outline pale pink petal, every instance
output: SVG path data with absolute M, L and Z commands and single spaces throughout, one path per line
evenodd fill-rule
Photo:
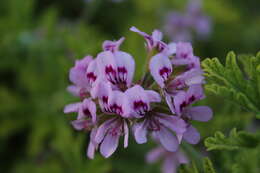
M 122 38 L 121 38 L 117 41 L 110 41 L 108 40 L 104 41 L 102 46 L 104 51 L 110 51 L 115 52 L 113 51 L 118 51 L 120 46 L 125 39 L 123 36 Z
M 104 97 L 105 95 L 107 98 L 110 91 L 111 90 L 112 90 L 111 84 L 102 77 L 100 76 L 94 83 L 92 88 L 90 92 L 91 93 L 91 97 L 95 99 L 95 98 L 99 98 L 100 99 Z
M 202 86 L 198 84 L 196 85 L 191 85 L 188 90 L 186 96 L 186 100 L 188 104 L 190 104 L 194 103 L 194 102 L 205 98 L 205 97 Z
M 105 137 L 101 145 L 100 146 L 100 153 L 106 158 L 110 157 L 115 151 L 116 150 L 118 146 L 119 140 L 120 135 L 113 135 L 108 133 Z
M 164 161 L 163 162 L 162 169 L 162 173 L 177 173 L 177 169 L 178 163 L 176 163 L 176 160 L 171 157 L 166 157 Z
M 129 132 L 128 126 L 126 121 L 124 121 L 124 148 L 127 148 L 128 144 Z
M 178 116 L 181 115 L 182 112 L 184 107 L 182 106 L 187 106 L 183 104 L 186 102 L 186 93 L 183 91 L 179 91 L 174 97 L 174 108 L 175 112 Z
M 93 159 L 94 159 L 95 149 L 96 151 L 97 145 L 93 140 L 97 132 L 97 128 L 93 128 L 90 135 L 90 139 L 89 144 L 87 150 L 87 154 L 88 158 Z
M 151 102 L 161 102 L 161 98 L 160 94 L 152 90 L 145 90 L 146 95 L 147 93 L 148 98 L 150 101 Z
M 157 118 L 161 124 L 162 124 L 173 131 L 177 133 L 184 133 L 186 130 L 186 125 L 185 121 L 180 118 L 176 116 L 168 115 L 160 113 L 161 114 L 158 114 Z
M 192 144 L 196 144 L 198 143 L 200 139 L 200 135 L 198 131 L 192 126 L 190 125 L 187 129 L 185 133 L 184 132 L 183 137 L 188 143 Z
M 126 102 L 126 98 L 125 93 L 122 92 L 117 90 L 113 90 L 112 92 L 112 89 L 109 93 L 108 100 L 108 106 L 112 112 L 122 116 L 126 114 L 124 114 L 125 109 L 124 111 L 125 106 L 128 106 L 124 103 Z
M 88 80 L 91 85 L 95 82 L 98 76 L 98 72 L 99 74 L 98 70 L 97 61 L 96 59 L 90 62 L 88 67 L 87 70 L 86 75 Z
M 88 120 L 81 119 L 77 120 L 71 121 L 71 125 L 72 125 L 74 129 L 79 130 L 79 131 L 84 129 L 87 128 L 88 124 L 89 124 Z
M 136 28 L 137 27 L 132 26 L 130 29 L 130 31 L 132 31 L 137 33 L 145 37 L 149 36 L 150 37 L 147 33 L 143 32 Z
M 116 118 L 111 118 L 113 119 L 110 119 L 106 121 L 102 124 L 100 125 L 98 129 L 95 137 L 94 140 L 96 143 L 101 143 L 101 142 L 104 138 L 104 137 L 109 129 L 113 124 L 114 123 L 115 123 Z
M 154 30 L 152 33 L 152 39 L 156 42 L 161 41 L 163 36 L 162 34 L 163 33 L 158 30 Z
M 169 151 L 174 152 L 178 149 L 179 144 L 177 139 L 169 130 L 162 126 L 160 126 L 160 130 L 158 131 L 153 131 L 153 132 L 156 136 L 156 138 L 158 138 L 160 142 L 165 149 Z
M 192 107 L 187 110 L 187 114 L 192 117 L 193 120 L 205 122 L 209 121 L 212 117 L 213 113 L 211 109 L 207 106 L 195 106 L 197 107 Z
M 158 83 L 161 88 L 163 88 L 165 86 L 164 82 L 168 79 L 171 74 L 173 69 L 172 70 L 172 65 L 168 57 L 163 54 L 164 53 L 160 53 L 152 57 L 151 61 L 150 59 L 150 64 L 149 66 L 151 74 L 156 82 Z
M 148 152 L 146 156 L 146 161 L 149 163 L 154 163 L 160 159 L 166 152 L 167 154 L 167 151 L 162 147 L 158 147 Z
M 118 80 L 122 82 L 126 82 L 126 85 L 129 87 L 131 85 L 134 74 L 135 68 L 135 62 L 132 56 L 129 54 L 125 52 L 120 51 L 116 51 L 114 54 L 115 61 L 117 66 L 117 76 Z
M 167 55 L 168 56 L 172 55 L 176 53 L 176 43 L 172 43 L 174 42 L 170 43 L 167 45 L 163 51 L 163 53 Z
M 84 99 L 82 105 L 82 107 L 83 111 L 87 109 L 90 113 L 91 118 L 93 123 L 97 122 L 96 121 L 96 104 L 90 99 Z M 78 118 L 80 118 L 79 116 Z
M 142 144 L 147 142 L 147 127 L 148 125 L 146 121 L 142 121 L 144 122 L 136 123 L 134 124 L 133 129 L 135 139 L 138 144 Z
M 67 91 L 71 93 L 72 95 L 76 96 L 80 96 L 81 87 L 75 86 L 76 85 L 71 85 L 67 87 Z
M 80 107 L 82 103 L 78 102 L 79 103 L 75 103 L 67 105 L 66 105 L 64 109 L 64 113 L 67 113 L 78 112 Z
M 150 102 L 148 96 L 143 88 L 139 85 L 136 85 L 130 88 L 125 91 L 125 94 L 128 100 L 129 106 L 131 109 L 130 115 L 137 117 L 141 117 L 145 115 L 144 114 L 148 111 L 149 111 L 150 107 Z

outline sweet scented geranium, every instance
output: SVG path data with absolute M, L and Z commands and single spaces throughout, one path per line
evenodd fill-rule
M 81 60 L 77 60 L 71 69 L 68 77 L 73 84 L 68 87 L 68 91 L 79 98 L 79 102 L 67 105 L 64 109 L 64 113 L 77 113 L 77 118 L 71 122 L 72 126 L 77 130 L 90 131 L 90 139 L 87 151 L 87 156 L 93 160 L 96 151 L 99 151 L 106 158 L 111 156 L 116 150 L 119 145 L 119 138 L 123 137 L 123 147 L 127 149 L 130 131 L 137 144 L 143 144 L 150 140 L 156 141 L 160 146 L 158 150 L 160 156 L 166 156 L 165 160 L 175 160 L 176 164 L 174 168 L 181 163 L 186 163 L 188 159 L 182 159 L 182 155 L 179 149 L 183 140 L 191 144 L 195 144 L 199 142 L 200 134 L 192 124 L 192 120 L 205 121 L 211 120 L 212 112 L 210 108 L 206 106 L 192 106 L 192 104 L 204 98 L 203 87 L 204 82 L 203 71 L 201 70 L 199 58 L 193 54 L 193 50 L 191 44 L 181 42 L 168 44 L 162 41 L 162 33 L 156 30 L 150 35 L 133 27 L 129 29 L 143 36 L 146 42 L 147 54 L 149 64 L 146 68 L 142 77 L 135 81 L 133 80 L 135 69 L 135 62 L 133 57 L 130 53 L 120 50 L 120 45 L 126 40 L 123 37 L 117 41 L 104 41 L 103 46 L 103 50 L 94 58 L 87 56 Z M 154 154 L 150 154 L 149 160 L 155 160 Z

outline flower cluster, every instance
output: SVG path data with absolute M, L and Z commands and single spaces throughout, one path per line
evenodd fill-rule
M 192 32 L 194 31 L 198 39 L 203 39 L 207 38 L 211 31 L 211 21 L 209 17 L 202 13 L 201 2 L 200 0 L 190 0 L 190 1 L 187 6 L 185 13 L 177 12 L 172 12 L 167 15 L 165 22 L 165 30 L 166 32 L 172 40 L 177 41 L 188 41 L 192 40 Z
M 200 136 L 198 132 L 192 125 L 192 120 L 203 121 L 208 121 L 212 116 L 211 109 L 205 106 L 198 106 L 192 107 L 193 103 L 204 98 L 202 85 L 204 81 L 203 73 L 200 67 L 200 59 L 194 55 L 191 44 L 187 43 L 173 43 L 167 44 L 162 41 L 162 33 L 156 30 L 150 35 L 133 27 L 129 30 L 139 33 L 146 41 L 146 46 L 148 53 L 149 64 L 143 78 L 140 80 L 133 81 L 135 66 L 134 58 L 130 54 L 119 49 L 125 38 L 122 38 L 117 41 L 104 41 L 103 46 L 103 51 L 98 54 L 96 58 L 88 56 L 76 61 L 75 65 L 70 69 L 69 78 L 72 83 L 68 88 L 68 91 L 80 98 L 80 102 L 69 104 L 64 109 L 65 113 L 77 112 L 77 119 L 71 122 L 72 126 L 77 130 L 90 131 L 90 140 L 87 151 L 87 156 L 92 159 L 97 149 L 106 158 L 112 155 L 118 147 L 120 137 L 123 136 L 124 148 L 128 146 L 129 131 L 131 131 L 135 139 L 138 144 L 146 143 L 149 135 L 164 147 L 164 149 L 170 152 L 177 152 L 182 140 L 186 140 L 188 143 L 195 144 L 199 142 Z

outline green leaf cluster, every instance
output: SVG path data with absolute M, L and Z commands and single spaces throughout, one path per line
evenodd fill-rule
M 215 133 L 214 137 L 210 137 L 206 138 L 204 142 L 206 147 L 208 151 L 215 150 L 238 150 L 242 148 L 255 148 L 259 145 L 260 141 L 260 135 L 258 134 L 253 134 L 243 131 L 241 131 L 237 132 L 236 128 L 235 128 L 231 130 L 229 136 L 225 136 L 222 132 L 218 131 Z
M 209 59 L 205 59 L 202 64 L 206 76 L 208 81 L 205 88 L 209 91 L 215 94 L 224 98 L 224 99 L 228 99 L 238 104 L 247 110 L 256 114 L 259 119 L 260 117 L 260 99 L 259 101 L 260 95 L 260 52 L 255 56 L 243 56 L 243 58 L 239 58 L 239 63 L 234 52 L 231 52 L 227 54 L 225 66 L 217 58 Z

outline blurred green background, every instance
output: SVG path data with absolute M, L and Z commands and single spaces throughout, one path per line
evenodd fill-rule
M 63 106 L 77 100 L 66 91 L 69 68 L 74 65 L 74 60 L 89 54 L 95 56 L 101 49 L 101 45 L 104 40 L 111 40 L 118 39 L 122 36 L 127 37 L 121 48 L 132 54 L 137 63 L 136 78 L 140 75 L 145 56 L 144 40 L 138 35 L 129 31 L 130 26 L 135 26 L 144 31 L 149 33 L 154 29 L 163 29 L 164 16 L 169 12 L 174 10 L 183 11 L 188 1 L 172 0 L 124 0 L 117 2 L 110 0 L 0 0 L 0 172 L 25 173 L 33 172 L 38 173 L 75 173 L 142 173 L 159 172 L 159 164 L 147 165 L 144 159 L 145 154 L 154 144 L 137 145 L 132 138 L 129 147 L 125 151 L 121 145 L 117 151 L 110 159 L 104 159 L 97 154 L 95 160 L 88 160 L 85 153 L 88 142 L 88 135 L 83 132 L 76 132 L 70 125 L 70 120 L 76 117 L 63 114 Z M 207 57 L 219 57 L 222 61 L 228 51 L 233 50 L 237 53 L 254 54 L 260 49 L 260 4 L 259 0 L 203 0 L 203 12 L 211 17 L 213 23 L 211 36 L 205 41 L 193 40 L 194 52 L 203 59 Z M 231 103 L 213 95 L 209 95 L 204 103 L 211 106 L 214 111 L 214 119 L 207 123 L 196 124 L 204 138 L 212 134 L 217 130 L 228 131 L 233 127 L 240 129 L 248 128 L 247 124 L 252 121 L 252 116 Z M 216 169 L 222 172 L 229 170 L 228 165 L 222 165 L 221 160 L 228 157 L 219 153 L 213 153 L 213 160 L 216 164 Z M 245 163 L 245 169 L 240 171 L 250 172 L 253 163 Z M 202 141 L 196 148 L 206 155 Z M 233 160 L 227 160 L 227 164 Z

